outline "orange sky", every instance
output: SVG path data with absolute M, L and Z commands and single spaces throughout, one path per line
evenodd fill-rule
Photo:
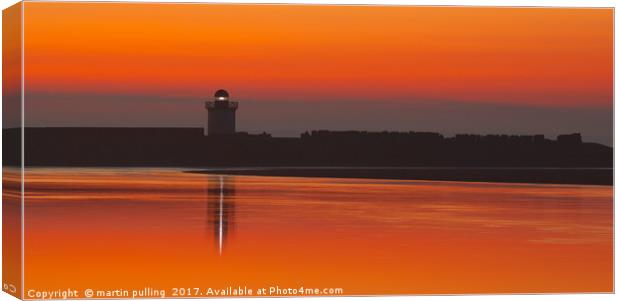
M 219 87 L 227 88 L 240 98 L 313 101 L 346 99 L 413 101 L 427 99 L 521 105 L 611 107 L 613 94 L 613 9 L 431 7 L 323 6 L 78 3 L 25 3 L 25 77 L 27 93 L 80 93 L 206 97 Z

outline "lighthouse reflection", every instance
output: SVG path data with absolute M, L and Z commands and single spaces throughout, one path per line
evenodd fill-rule
M 235 208 L 234 195 L 235 197 L 235 188 L 234 177 L 222 175 L 210 175 L 208 179 L 207 196 L 207 228 L 213 235 L 216 248 L 219 255 L 221 255 L 227 241 L 228 237 L 234 228 Z

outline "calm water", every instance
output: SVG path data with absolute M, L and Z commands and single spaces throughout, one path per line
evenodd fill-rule
M 25 238 L 25 289 L 129 289 L 149 287 L 168 290 L 177 287 L 224 288 L 229 286 L 342 288 L 346 295 L 374 294 L 453 293 L 607 292 L 612 290 L 612 186 L 598 186 L 504 184 L 387 180 L 230 176 L 193 174 L 174 169 L 32 168 L 26 171 Z

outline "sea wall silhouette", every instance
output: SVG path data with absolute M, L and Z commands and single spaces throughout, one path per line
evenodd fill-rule
M 556 140 L 547 139 L 541 135 L 474 135 L 468 134 L 445 137 L 436 133 L 414 132 L 317 131 L 307 132 L 296 138 L 272 137 L 268 134 L 252 135 L 241 133 L 227 136 L 205 137 L 201 128 L 28 128 L 24 128 L 25 166 L 166 166 L 189 167 L 284 166 L 294 167 L 307 166 L 348 166 L 487 167 L 548 167 L 613 168 L 613 148 L 601 144 L 582 142 L 579 134 L 560 135 Z M 4 144 L 19 142 L 20 129 L 3 129 Z M 18 163 L 18 148 L 5 147 L 4 152 L 5 164 Z

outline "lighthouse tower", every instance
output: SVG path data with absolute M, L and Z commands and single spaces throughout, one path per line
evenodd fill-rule
M 215 92 L 214 97 L 214 101 L 205 101 L 205 107 L 208 113 L 207 123 L 203 133 L 208 136 L 223 135 L 227 135 L 234 134 L 236 130 L 236 111 L 238 107 L 238 102 L 229 101 L 229 93 L 225 90 L 220 89 Z

